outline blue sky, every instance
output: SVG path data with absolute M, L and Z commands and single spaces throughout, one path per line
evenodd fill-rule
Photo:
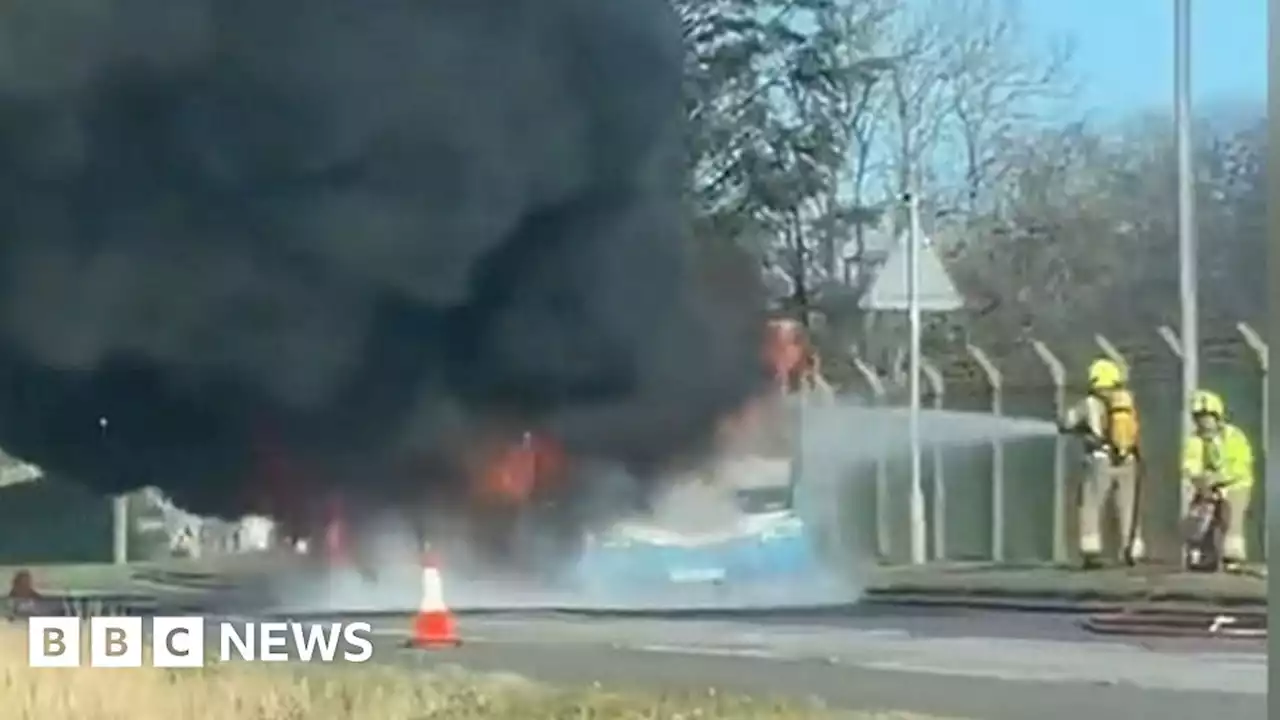
M 1069 34 L 1076 42 L 1076 68 L 1082 80 L 1081 110 L 1098 111 L 1106 115 L 1172 106 L 1174 0 L 1025 0 L 1021 5 L 1029 28 L 1046 40 Z M 1192 67 L 1193 101 L 1201 103 L 1264 101 L 1266 94 L 1267 0 L 1193 0 Z

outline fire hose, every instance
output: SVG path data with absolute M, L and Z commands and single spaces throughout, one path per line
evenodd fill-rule
M 1248 610 L 1239 612 L 1181 611 L 1132 611 L 1092 615 L 1081 622 L 1082 628 L 1090 632 L 1103 635 L 1250 640 L 1266 639 L 1268 635 L 1265 611 Z

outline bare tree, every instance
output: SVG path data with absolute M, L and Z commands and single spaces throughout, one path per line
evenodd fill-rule
M 1267 169 L 1268 135 L 1265 110 L 1256 106 L 1251 114 L 1233 118 L 1224 110 L 1221 122 L 1205 122 L 1199 132 L 1203 139 L 1197 155 L 1199 236 L 1201 240 L 1200 274 L 1206 322 L 1230 327 L 1241 320 L 1261 325 L 1266 319 L 1263 291 L 1266 286 L 1266 263 L 1258 260 L 1266 257 L 1267 229 Z
M 1043 50 L 1028 44 L 1019 3 L 1008 0 L 949 0 L 937 4 L 936 11 L 942 30 L 948 135 L 956 143 L 963 175 L 959 183 L 958 208 L 971 215 L 993 200 L 991 186 L 1007 168 L 1002 161 L 1010 144 L 1028 128 L 1055 111 L 1074 93 L 1068 76 L 1074 47 L 1070 41 L 1057 43 Z
M 922 191 L 930 179 L 932 154 L 936 151 L 946 125 L 946 87 L 949 80 L 943 27 L 932 17 L 931 9 L 902 6 L 895 17 L 895 31 L 887 54 L 895 60 L 888 84 L 888 102 L 894 139 L 886 148 L 886 154 L 891 158 L 892 176 L 884 179 L 887 197 L 900 197 L 917 184 Z
M 899 9 L 899 0 L 835 0 L 819 14 L 819 23 L 823 31 L 819 39 L 832 67 L 840 69 L 833 76 L 831 111 L 847 155 L 822 209 L 823 216 L 842 215 L 845 222 L 828 222 L 824 248 L 824 259 L 832 279 L 846 281 L 842 252 L 851 234 L 854 242 L 853 264 L 858 265 L 866 259 L 865 226 L 878 218 L 879 197 L 874 203 L 869 199 L 867 184 L 879 158 L 874 155 L 886 104 L 882 90 L 895 63 L 894 59 L 880 54 L 885 48 L 883 39 L 889 29 L 889 22 Z
M 961 248 L 957 268 L 966 287 L 977 291 L 984 307 L 968 328 L 983 340 L 1000 346 L 1029 333 L 1045 339 L 1079 340 L 1099 331 L 1156 342 L 1153 326 L 1178 320 L 1175 196 L 1172 181 L 1176 164 L 1168 116 L 1154 114 L 1133 118 L 1121 132 L 1098 133 L 1082 123 L 1030 136 L 1003 160 L 1010 168 L 997 186 L 1006 206 L 1003 212 L 980 214 L 969 235 L 974 241 Z M 1232 336 L 1235 322 L 1259 319 L 1266 273 L 1256 260 L 1264 251 L 1265 121 L 1219 129 L 1201 121 L 1197 135 L 1197 188 L 1201 239 L 1200 272 L 1206 336 Z
M 1112 209 L 1106 206 L 1103 177 L 1113 158 L 1084 124 L 1074 123 L 1064 128 L 1032 134 L 1005 150 L 1008 169 L 998 189 L 1007 209 L 1001 213 L 969 218 L 965 240 L 957 247 L 955 268 L 962 284 L 973 294 L 977 313 L 974 327 L 986 341 L 1015 339 L 1031 332 L 1043 336 L 1070 326 L 1072 318 L 1094 314 L 1098 302 L 1107 295 L 1105 285 L 1116 277 L 1116 244 L 1106 241 L 1123 228 L 1112 226 Z

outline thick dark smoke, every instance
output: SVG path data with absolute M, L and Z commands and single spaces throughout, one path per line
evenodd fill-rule
M 753 287 L 704 277 L 683 235 L 681 196 L 681 45 L 674 18 L 661 0 L 9 0 L 0 23 L 0 446 L 49 470 L 107 492 L 155 484 L 195 511 L 233 513 L 242 510 L 260 473 L 257 442 L 308 469 L 308 479 L 390 502 L 462 480 L 444 469 L 478 436 L 541 427 L 574 451 L 651 468 L 698 451 L 718 418 L 756 389 L 758 347 Z

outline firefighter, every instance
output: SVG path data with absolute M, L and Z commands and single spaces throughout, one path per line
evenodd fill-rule
M 1126 385 L 1125 373 L 1118 363 L 1106 358 L 1099 358 L 1088 367 L 1088 394 L 1067 410 L 1059 425 L 1061 432 L 1081 436 L 1085 449 L 1085 475 L 1080 490 L 1079 549 L 1084 567 L 1090 569 L 1100 567 L 1103 554 L 1103 518 L 1110 503 L 1114 502 L 1119 524 L 1122 560 L 1131 566 L 1145 555 L 1145 546 L 1140 525 L 1138 505 L 1141 461 L 1139 449 L 1139 418 L 1133 395 Z
M 1250 441 L 1241 428 L 1225 421 L 1226 409 L 1222 398 L 1214 393 L 1202 390 L 1194 394 L 1191 407 L 1194 429 L 1184 446 L 1182 468 L 1183 481 L 1191 485 L 1194 498 L 1201 499 L 1205 493 L 1221 491 L 1224 507 L 1224 534 L 1222 552 L 1224 569 L 1238 571 L 1246 559 L 1245 522 L 1250 503 L 1254 476 L 1254 459 Z

